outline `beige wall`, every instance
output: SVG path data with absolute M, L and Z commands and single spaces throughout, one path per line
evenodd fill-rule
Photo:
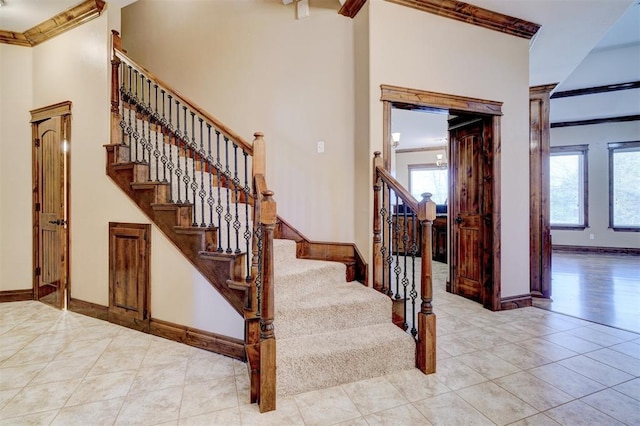
M 595 125 L 555 128 L 551 129 L 551 146 L 557 146 L 583 144 L 589 144 L 588 159 L 589 198 L 588 203 L 589 227 L 584 230 L 552 230 L 552 241 L 554 245 L 566 245 L 633 248 L 640 248 L 640 234 L 636 232 L 615 232 L 609 228 L 609 194 L 608 155 L 607 143 L 614 142 L 635 141 L 640 139 L 640 122 L 610 123 Z M 593 240 L 589 239 L 590 234 L 595 235 Z
M 24 47 L 0 44 L 0 291 L 7 290 L 28 289 L 32 288 L 31 219 L 31 129 L 29 124 L 32 94 L 32 62 L 31 49 Z
M 11 198 L 17 201 L 15 211 L 8 211 L 3 195 L 2 220 L 2 288 L 27 288 L 31 285 L 31 169 L 27 165 L 31 162 L 29 110 L 67 100 L 72 101 L 71 148 L 71 211 L 70 224 L 71 246 L 70 263 L 71 297 L 108 306 L 108 223 L 112 221 L 150 223 L 137 207 L 105 175 L 105 152 L 102 145 L 109 142 L 109 38 L 111 25 L 117 26 L 119 9 L 111 6 L 101 17 L 29 50 L 28 58 L 8 64 L 3 61 L 3 76 L 13 75 L 15 87 L 25 87 L 25 91 L 8 92 L 3 78 L 3 101 L 20 106 L 11 116 L 3 114 L 4 123 L 12 119 L 11 126 L 2 126 L 2 194 L 7 196 L 8 176 L 17 183 L 11 186 Z M 152 317 L 239 338 L 243 336 L 243 320 L 193 268 L 170 242 L 154 226 L 152 235 L 151 279 Z M 6 135 L 21 141 L 12 166 L 6 159 Z M 4 59 L 6 46 L 2 46 Z M 21 282 L 19 287 L 11 283 Z
M 182 0 L 178 8 L 168 6 L 174 2 L 141 0 L 123 9 L 122 24 L 123 44 L 132 57 L 248 140 L 256 130 L 264 132 L 267 145 L 267 182 L 274 191 L 280 215 L 312 240 L 353 242 L 354 86 L 353 55 L 353 20 L 338 15 L 335 0 L 313 1 L 309 18 L 296 21 L 294 5 L 284 6 L 281 1 L 270 0 L 236 1 L 210 1 Z M 316 153 L 316 143 L 319 139 L 325 141 L 325 153 Z
M 372 0 L 369 7 L 370 21 L 370 131 L 371 137 L 370 158 L 357 158 L 358 162 L 370 162 L 373 152 L 382 148 L 382 128 L 383 109 L 380 101 L 380 84 L 386 84 L 503 102 L 502 136 L 502 230 L 502 298 L 529 293 L 529 248 L 528 175 L 528 53 L 528 40 L 429 14 L 380 0 Z M 359 191 L 368 188 L 355 188 Z

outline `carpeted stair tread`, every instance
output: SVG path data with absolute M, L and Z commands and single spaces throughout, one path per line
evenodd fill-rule
M 277 378 L 278 396 L 285 396 L 380 376 L 402 370 L 414 368 L 415 358 L 415 343 L 412 337 L 390 322 L 386 323 L 288 339 L 277 339 L 277 357 L 278 363 Z
M 319 333 L 326 329 L 337 330 L 374 324 L 390 322 L 391 302 L 387 296 L 356 283 L 334 283 L 329 290 L 322 288 L 313 289 L 302 297 L 288 297 L 281 291 L 276 293 L 275 305 L 276 309 L 275 323 L 276 337 L 282 338 Z

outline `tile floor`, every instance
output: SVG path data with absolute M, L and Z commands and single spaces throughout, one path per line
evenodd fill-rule
M 0 425 L 131 425 L 135 424 L 188 425 L 333 425 L 491 425 L 495 424 L 540 425 L 640 425 L 640 335 L 533 308 L 492 313 L 471 302 L 440 290 L 435 295 L 438 318 L 438 373 L 426 376 L 416 371 L 402 371 L 382 377 L 280 399 L 277 411 L 260 415 L 255 405 L 248 404 L 248 377 L 244 363 L 70 312 L 61 312 L 37 302 L 0 303 Z

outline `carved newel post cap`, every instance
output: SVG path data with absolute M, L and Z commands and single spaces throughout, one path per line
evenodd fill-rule
M 262 138 L 264 137 L 264 133 L 262 132 L 255 132 L 254 135 L 255 138 Z
M 433 194 L 428 192 L 424 192 L 426 193 L 422 193 L 421 196 L 422 196 L 424 201 L 430 201 Z
M 375 151 L 374 153 L 374 157 L 379 157 L 381 156 L 381 152 L 379 151 Z

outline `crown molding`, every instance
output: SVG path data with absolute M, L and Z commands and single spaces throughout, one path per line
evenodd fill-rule
M 29 47 L 35 46 L 58 35 L 81 25 L 101 15 L 106 3 L 102 0 L 87 0 L 58 14 L 29 29 L 22 33 L 0 30 L 0 43 Z
M 453 19 L 485 28 L 505 33 L 523 38 L 530 39 L 536 34 L 540 27 L 540 25 L 496 12 L 457 0 L 385 0 L 393 3 L 409 7 L 426 12 Z

